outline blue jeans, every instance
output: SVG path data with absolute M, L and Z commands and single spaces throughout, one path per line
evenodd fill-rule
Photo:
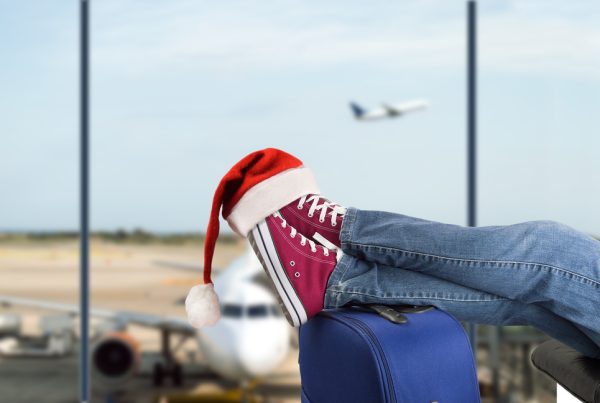
M 325 308 L 332 308 L 350 304 L 396 304 L 433 305 L 465 321 L 495 325 L 531 325 L 588 356 L 600 359 L 600 242 L 559 223 L 544 221 L 529 222 L 514 225 L 471 228 L 438 223 L 397 214 L 375 211 L 361 211 L 350 207 L 345 216 L 340 234 L 344 254 L 330 277 L 325 297 Z

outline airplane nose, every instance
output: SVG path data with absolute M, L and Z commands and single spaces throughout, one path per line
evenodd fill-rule
M 273 371 L 279 364 L 287 351 L 287 340 L 281 338 L 278 340 L 274 339 L 272 343 L 252 343 L 252 340 L 246 340 L 240 345 L 238 357 L 241 366 L 247 374 L 258 375 L 265 375 Z
M 238 357 L 241 366 L 248 375 L 261 375 L 266 374 L 272 370 L 273 364 L 272 354 L 267 351 L 262 351 L 258 348 L 253 349 L 250 345 L 243 348 Z

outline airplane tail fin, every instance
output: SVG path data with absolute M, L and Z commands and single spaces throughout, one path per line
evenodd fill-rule
M 363 116 L 365 112 L 365 110 L 355 102 L 350 102 L 350 106 L 355 117 L 355 118 L 359 118 Z

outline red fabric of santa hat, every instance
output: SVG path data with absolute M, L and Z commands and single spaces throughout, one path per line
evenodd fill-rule
M 253 226 L 269 215 L 293 201 L 307 194 L 319 194 L 319 190 L 313 174 L 299 159 L 283 151 L 271 147 L 249 154 L 233 166 L 221 180 L 214 194 L 204 246 L 204 284 L 193 287 L 186 298 L 186 307 L 189 322 L 195 327 L 209 326 L 217 322 L 220 316 L 220 308 L 211 277 L 212 260 L 219 231 L 219 211 L 235 232 L 245 237 Z

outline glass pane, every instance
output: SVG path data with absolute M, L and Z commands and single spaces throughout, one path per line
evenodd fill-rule
M 597 212 L 600 201 L 600 188 L 598 184 L 600 137 L 596 135 L 596 117 L 600 104 L 600 77 L 599 38 L 600 6 L 594 2 L 580 2 L 577 7 L 569 7 L 566 3 L 554 0 L 541 2 L 480 2 L 479 37 L 480 62 L 479 77 L 480 114 L 479 119 L 479 168 L 480 225 L 508 224 L 539 219 L 559 221 L 592 235 L 600 235 L 600 216 Z M 501 393 L 512 393 L 511 400 L 522 401 L 536 399 L 541 402 L 548 396 L 554 396 L 554 383 L 530 367 L 528 360 L 532 347 L 548 337 L 533 329 L 524 327 L 507 327 L 498 335 L 491 329 L 482 329 L 482 341 L 492 348 L 482 347 L 480 358 L 489 352 L 491 357 L 481 360 L 480 368 L 487 367 L 489 376 L 486 382 L 491 387 L 493 380 L 510 376 L 514 391 L 502 392 L 502 383 L 498 387 Z
M 151 2 L 104 0 L 94 4 L 93 55 L 93 227 L 108 237 L 97 241 L 93 299 L 96 306 L 185 319 L 182 301 L 190 286 L 201 281 L 203 239 L 214 190 L 223 174 L 241 157 L 259 148 L 278 147 L 297 155 L 316 172 L 325 195 L 346 205 L 394 211 L 457 223 L 464 223 L 464 135 L 464 4 L 454 2 L 391 4 L 301 3 L 191 2 L 187 1 Z M 276 301 L 264 278 L 249 285 L 232 273 L 263 269 L 246 256 L 248 248 L 223 222 L 213 264 L 215 283 L 228 302 L 238 300 L 249 316 L 264 316 Z M 191 339 L 175 351 L 175 357 L 186 369 L 195 355 L 209 368 L 219 372 L 223 359 L 219 352 L 230 351 L 233 363 L 240 359 L 232 354 L 244 347 L 224 343 L 241 341 L 236 310 L 225 304 L 221 313 L 231 319 L 199 333 L 200 344 Z M 375 122 L 356 120 L 349 102 L 353 102 L 368 110 L 419 99 L 430 101 L 429 109 Z M 277 330 L 253 329 L 267 345 L 255 347 L 254 351 L 270 351 L 277 345 L 288 348 L 293 331 L 285 326 L 285 318 L 277 312 L 268 322 L 282 321 Z M 289 383 L 297 388 L 290 401 L 298 401 L 297 343 L 291 343 L 289 354 L 269 367 L 274 378 L 293 369 Z M 127 332 L 140 342 L 142 351 L 158 351 L 160 343 L 159 333 L 132 327 Z M 131 386 L 142 395 L 148 390 L 140 383 Z M 226 373 L 227 379 L 237 383 L 236 373 Z M 245 320 L 244 326 L 262 322 Z
M 596 211 L 600 202 L 600 188 L 598 184 L 600 138 L 595 129 L 597 111 L 600 106 L 600 65 L 598 35 L 600 8 L 595 2 L 583 2 L 577 7 L 570 7 L 565 3 L 557 1 L 515 3 L 510 5 L 483 6 L 480 25 L 481 69 L 480 77 L 481 111 L 480 118 L 481 216 L 482 224 L 504 224 L 537 219 L 550 219 L 562 222 L 592 234 L 600 234 L 600 216 Z
M 0 195 L 0 299 L 21 298 L 29 300 L 29 306 L 24 306 L 18 301 L 0 311 L 0 400 L 14 402 L 57 402 L 73 401 L 78 394 L 77 371 L 78 361 L 75 336 L 78 323 L 61 309 L 39 309 L 58 302 L 70 307 L 78 305 L 78 147 L 78 64 L 77 51 L 78 37 L 77 2 L 0 1 Z

